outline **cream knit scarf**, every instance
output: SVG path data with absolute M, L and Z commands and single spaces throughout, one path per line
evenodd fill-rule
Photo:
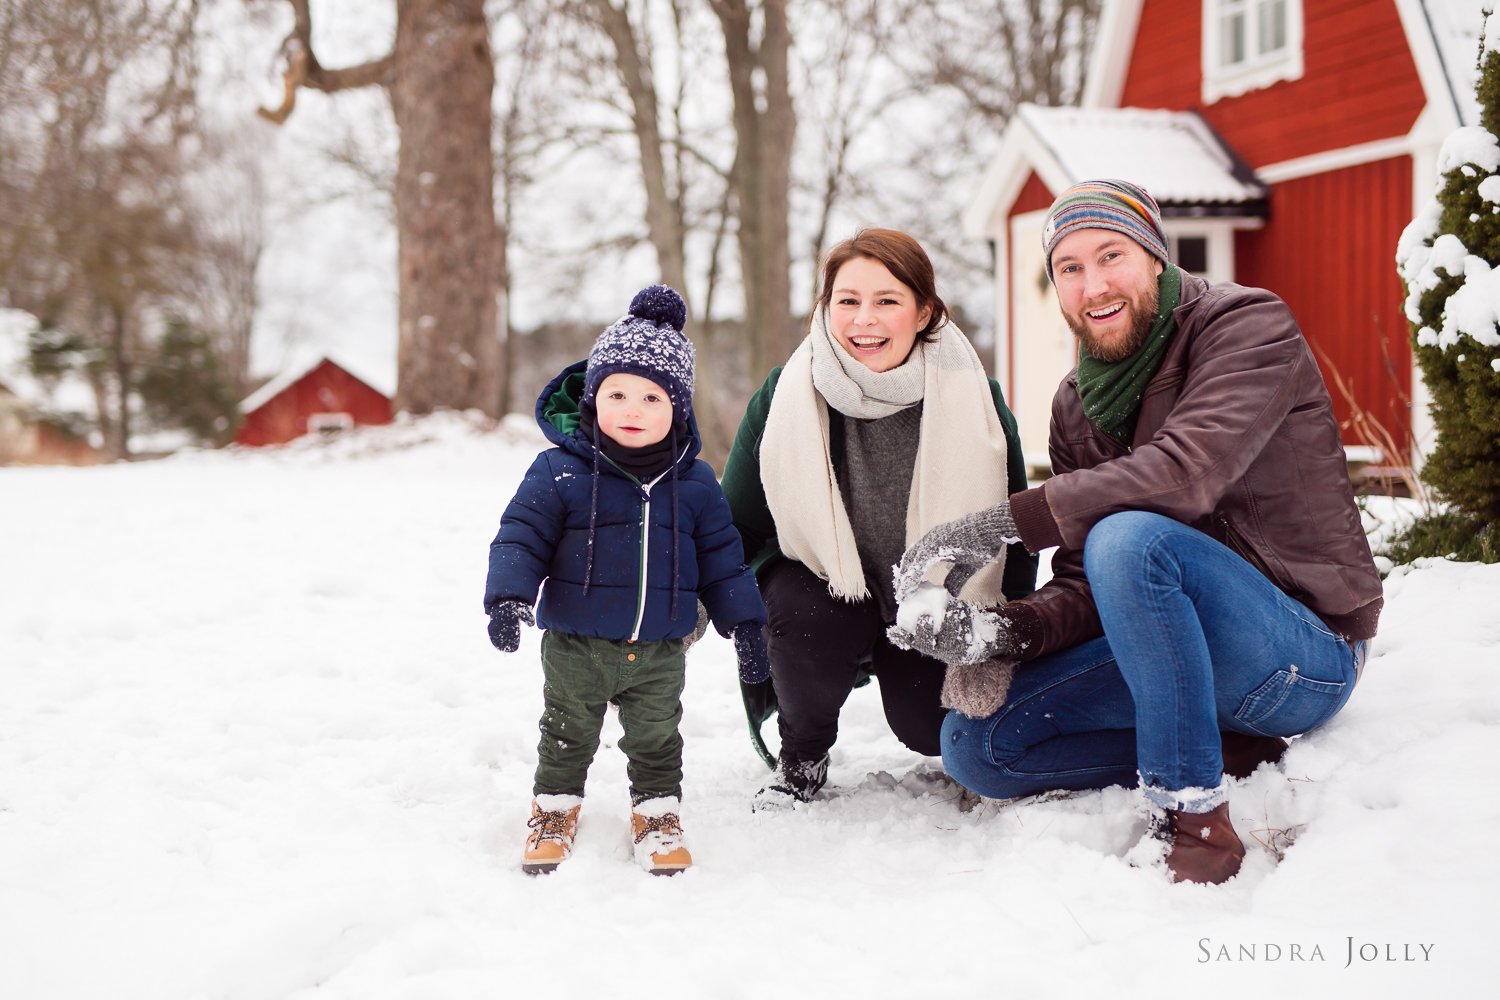
M 903 366 L 876 374 L 846 352 L 828 332 L 825 311 L 818 310 L 811 331 L 787 362 L 776 388 L 761 441 L 760 474 L 781 551 L 828 581 L 832 594 L 851 601 L 870 596 L 831 460 L 828 406 L 856 419 L 876 419 L 923 401 L 916 458 L 906 516 L 905 543 L 908 547 L 934 526 L 990 506 L 1008 497 L 1007 443 L 981 362 L 970 343 L 954 323 L 943 324 L 934 343 L 918 342 Z M 1004 550 L 994 564 L 972 577 L 962 596 L 983 607 L 1005 602 L 1001 590 Z

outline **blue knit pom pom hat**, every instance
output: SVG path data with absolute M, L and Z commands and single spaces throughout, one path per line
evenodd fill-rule
M 1142 187 L 1122 180 L 1103 179 L 1079 182 L 1062 192 L 1050 208 L 1042 235 L 1048 278 L 1053 281 L 1052 255 L 1058 243 L 1073 231 L 1091 228 L 1110 230 L 1129 236 L 1165 265 L 1170 264 L 1159 206 Z
M 620 372 L 634 374 L 651 380 L 667 392 L 677 419 L 685 419 L 690 411 L 693 388 L 695 356 L 694 348 L 682 332 L 686 317 L 686 306 L 680 294 L 667 285 L 657 284 L 643 289 L 634 296 L 628 313 L 603 332 L 591 349 L 587 364 L 583 402 L 592 405 L 600 384 L 608 375 Z

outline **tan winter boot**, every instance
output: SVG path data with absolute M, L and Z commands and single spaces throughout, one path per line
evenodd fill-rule
M 1174 881 L 1213 884 L 1223 883 L 1238 873 L 1246 852 L 1230 821 L 1229 808 L 1227 801 L 1204 813 L 1193 813 L 1177 810 L 1166 810 L 1163 834 L 1168 845 L 1165 861 Z
M 531 875 L 550 873 L 570 855 L 576 833 L 581 805 L 581 798 L 573 795 L 538 794 L 532 804 L 532 814 L 527 824 L 532 832 L 527 836 L 522 867 L 523 872 Z
M 644 800 L 632 808 L 632 828 L 635 858 L 644 869 L 654 875 L 674 875 L 692 865 L 692 857 L 688 850 L 678 814 L 680 803 L 677 797 L 669 796 Z

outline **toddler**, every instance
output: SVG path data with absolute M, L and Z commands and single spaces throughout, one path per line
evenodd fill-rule
M 691 405 L 695 351 L 682 332 L 686 310 L 681 296 L 663 284 L 639 291 L 626 314 L 599 337 L 587 360 L 568 366 L 545 387 L 536 406 L 537 421 L 553 446 L 537 456 L 503 515 L 491 551 L 484 603 L 491 642 L 504 653 L 518 649 L 522 623 L 542 627 L 543 711 L 531 816 L 522 867 L 529 874 L 552 872 L 569 856 L 577 829 L 586 775 L 598 747 L 605 707 L 617 703 L 630 785 L 635 858 L 651 874 L 672 875 L 692 864 L 679 817 L 682 773 L 681 696 L 684 685 L 684 638 L 694 631 L 700 600 L 718 631 L 733 639 L 742 680 L 758 684 L 770 675 L 763 628 L 768 617 L 713 469 L 695 457 L 701 447 Z

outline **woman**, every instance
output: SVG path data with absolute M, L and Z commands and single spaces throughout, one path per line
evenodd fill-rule
M 902 232 L 868 228 L 828 252 L 806 339 L 751 398 L 726 466 L 722 484 L 768 607 L 772 681 L 743 689 L 757 748 L 775 770 L 755 798 L 755 809 L 785 808 L 810 799 L 823 785 L 842 706 L 852 689 L 875 675 L 890 728 L 904 744 L 923 755 L 939 755 L 943 662 L 892 645 L 885 636 L 896 615 L 892 569 L 908 546 L 936 524 L 988 507 L 1024 485 L 1024 464 L 1013 415 L 936 293 L 932 264 L 917 240 Z M 1037 560 L 1014 545 L 1000 563 L 973 576 L 963 595 L 986 607 L 1034 590 Z M 781 749 L 774 762 L 760 737 L 760 724 L 777 710 Z

